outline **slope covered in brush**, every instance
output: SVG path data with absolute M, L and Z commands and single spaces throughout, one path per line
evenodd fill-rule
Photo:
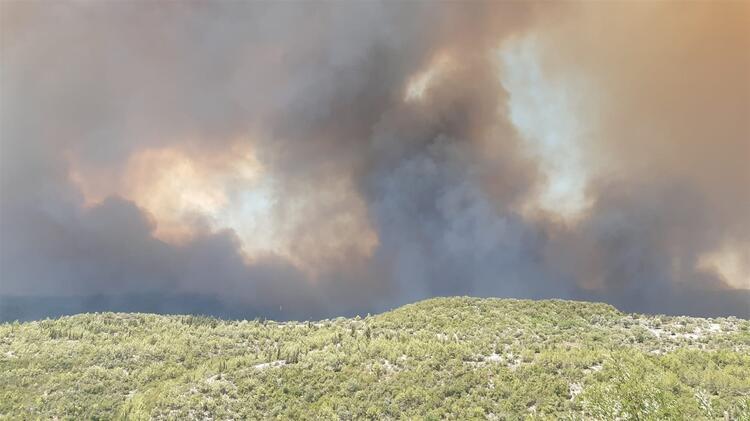
M 398 419 L 409 417 L 432 419 L 518 419 L 523 417 L 621 419 L 698 419 L 750 419 L 750 322 L 734 318 L 714 319 L 623 314 L 608 305 L 565 301 L 535 301 L 463 298 L 443 298 L 424 301 L 375 316 L 307 322 L 227 321 L 202 317 L 112 313 L 80 315 L 53 320 L 0 324 L 0 418 L 139 419 L 251 419 L 274 418 L 309 419 Z

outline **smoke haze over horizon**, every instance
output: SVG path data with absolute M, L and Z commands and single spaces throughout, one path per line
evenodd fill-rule
M 378 311 L 432 296 L 461 295 L 599 300 L 635 312 L 750 316 L 750 2 L 679 3 L 355 2 L 5 2 L 0 3 L 0 305 L 3 319 L 19 312 L 14 296 L 35 315 L 125 309 L 304 319 Z

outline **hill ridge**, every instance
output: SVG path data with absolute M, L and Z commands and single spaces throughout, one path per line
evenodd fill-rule
M 750 322 L 743 319 L 627 314 L 607 304 L 562 300 L 530 300 L 453 297 L 422 300 L 376 315 L 306 321 L 226 320 L 203 316 L 124 313 L 91 313 L 38 321 L 0 324 L 0 398 L 0 418 L 86 418 L 183 419 L 302 418 L 339 419 L 462 418 L 516 419 L 525 417 L 614 419 L 635 416 L 648 419 L 681 418 L 698 419 L 750 417 Z

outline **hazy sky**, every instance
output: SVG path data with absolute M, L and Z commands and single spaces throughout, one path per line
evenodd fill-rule
M 750 2 L 349 2 L 157 2 L 135 1 L 75 2 L 71 1 L 0 1 L 0 318 L 103 309 L 210 313 L 238 317 L 306 318 L 378 311 L 438 294 L 602 300 L 631 311 L 750 317 Z M 51 302 L 78 303 L 62 311 Z

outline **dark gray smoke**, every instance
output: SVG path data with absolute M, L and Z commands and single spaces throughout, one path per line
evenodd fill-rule
M 746 165 L 750 156 L 750 6 L 741 4 L 689 5 L 655 5 L 561 5 L 484 2 L 430 3 L 276 3 L 3 2 L 0 42 L 0 319 L 35 318 L 71 312 L 112 310 L 210 313 L 228 317 L 311 318 L 378 311 L 438 294 L 603 300 L 633 311 L 750 317 L 750 171 Z M 542 162 L 528 151 L 528 143 L 510 121 L 507 86 L 503 86 L 497 51 L 507 42 L 526 36 L 535 38 L 547 77 L 562 81 L 581 76 L 598 89 L 580 94 L 587 134 L 578 140 L 591 175 L 586 193 L 593 203 L 571 224 L 551 214 L 527 214 L 523 208 L 547 182 Z M 147 150 L 189 154 L 191 165 L 209 168 L 197 180 L 232 166 L 239 146 L 253 149 L 271 188 L 270 209 L 260 221 L 245 207 L 238 212 L 260 227 L 250 235 L 202 214 L 179 216 L 190 235 L 176 240 L 163 236 L 164 208 L 150 208 L 159 167 L 145 174 L 132 164 Z M 740 264 L 731 277 L 707 262 L 707 255 L 727 250 Z M 413 81 L 441 61 L 447 57 L 416 100 L 404 99 Z M 242 196 L 244 181 L 231 178 L 227 201 Z M 606 28 L 596 23 L 609 16 L 618 16 Z

